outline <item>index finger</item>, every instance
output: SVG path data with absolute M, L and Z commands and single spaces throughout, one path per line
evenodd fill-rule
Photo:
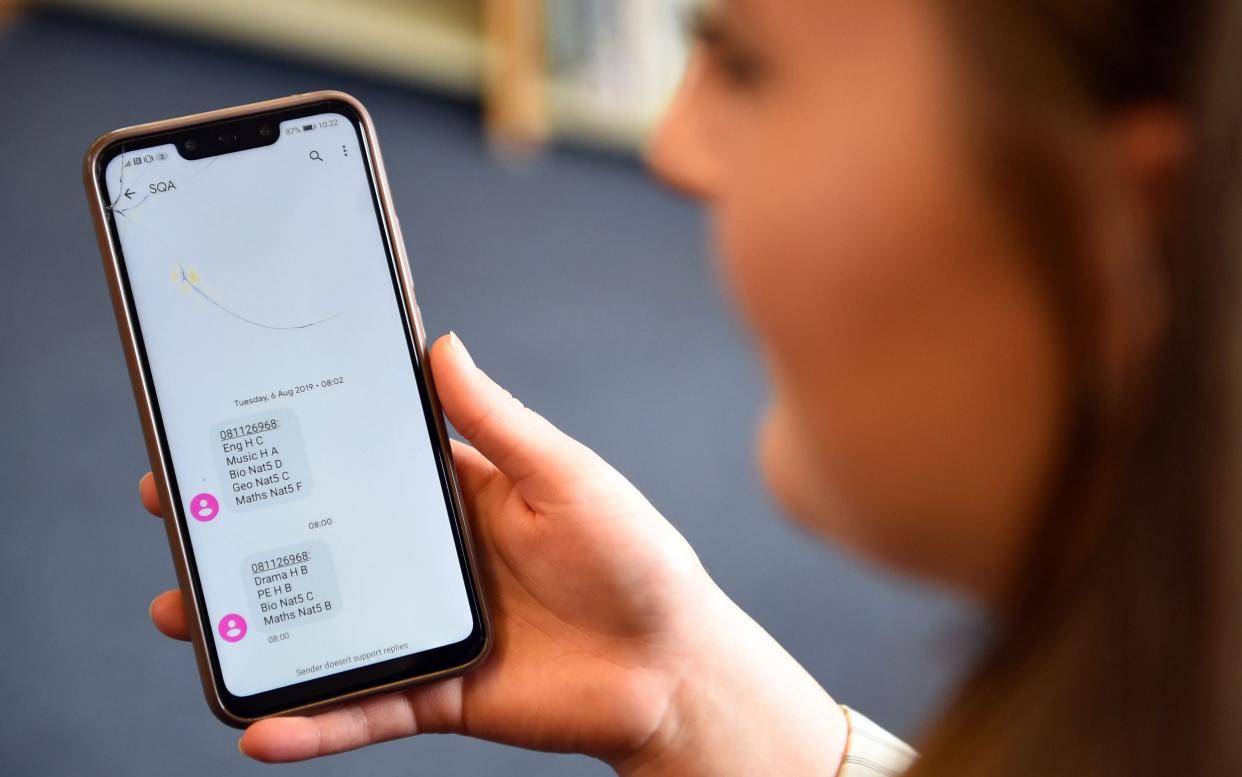
M 139 487 L 139 491 L 140 499 L 144 507 L 152 514 L 158 517 L 162 516 L 160 503 L 152 473 L 148 472 L 140 478 Z

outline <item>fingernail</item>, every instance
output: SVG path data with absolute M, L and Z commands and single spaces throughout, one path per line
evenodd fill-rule
M 472 358 L 464 344 L 455 332 L 450 329 L 449 336 L 449 342 L 451 347 L 461 354 L 470 366 L 475 366 Z

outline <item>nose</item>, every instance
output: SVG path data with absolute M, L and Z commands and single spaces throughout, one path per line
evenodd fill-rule
M 713 145 L 707 129 L 708 114 L 704 109 L 703 81 L 704 77 L 701 55 L 696 54 L 691 58 L 681 84 L 660 121 L 645 150 L 645 159 L 649 169 L 668 186 L 694 199 L 710 199 L 717 173 L 717 162 Z

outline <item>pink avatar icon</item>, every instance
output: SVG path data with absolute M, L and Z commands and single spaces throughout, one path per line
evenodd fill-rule
M 247 632 L 247 625 L 245 619 L 241 616 L 235 613 L 230 613 L 222 618 L 218 625 L 218 631 L 222 639 L 230 643 L 235 643 L 244 638 Z
M 192 498 L 190 504 L 190 511 L 192 516 L 197 520 L 201 522 L 207 522 L 212 520 L 218 515 L 219 509 L 219 504 L 217 499 L 210 493 L 200 493 Z

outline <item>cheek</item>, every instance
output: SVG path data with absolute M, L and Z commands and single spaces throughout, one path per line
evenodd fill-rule
M 761 462 L 773 490 L 795 516 L 873 556 L 931 576 L 951 576 L 963 550 L 960 541 L 1012 544 L 1021 532 L 1020 507 L 1035 502 L 1043 481 L 1059 412 L 1059 361 L 1051 322 L 1026 258 L 1009 241 L 998 214 L 963 171 L 972 167 L 949 152 L 954 143 L 924 115 L 871 116 L 856 111 L 853 122 L 821 138 L 805 126 L 758 128 L 748 152 L 734 157 L 734 174 L 716 202 L 726 275 L 761 344 L 773 374 L 774 402 L 761 438 Z M 813 160 L 795 167 L 781 161 Z

